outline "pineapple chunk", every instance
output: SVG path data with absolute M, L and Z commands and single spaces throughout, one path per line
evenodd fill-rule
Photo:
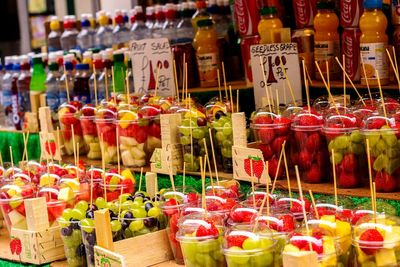
M 16 210 L 12 210 L 12 211 L 8 213 L 9 218 L 12 226 L 18 225 L 24 221 L 26 221 L 25 217 Z
M 298 247 L 291 244 L 289 244 L 284 247 L 284 252 L 300 252 L 300 249 Z
M 124 150 L 121 154 L 121 158 L 123 163 L 123 165 L 128 166 L 134 166 L 134 160 L 129 150 L 125 151 Z
M 146 157 L 146 153 L 142 150 L 141 150 L 136 147 L 132 147 L 131 149 L 131 153 L 134 159 L 139 160 L 141 160 L 145 158 Z
M 58 200 L 62 200 L 67 202 L 73 199 L 74 199 L 75 195 L 73 191 L 70 187 L 63 187 L 65 188 L 61 188 L 58 195 Z
M 382 248 L 384 249 L 380 249 L 375 255 L 375 258 L 377 267 L 390 266 L 395 266 L 397 265 L 397 261 L 394 249 L 388 249 Z
M 135 146 L 139 143 L 134 138 L 130 137 L 120 136 L 120 144 L 128 146 Z

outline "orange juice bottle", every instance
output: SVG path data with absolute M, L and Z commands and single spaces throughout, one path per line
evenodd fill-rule
M 211 19 L 204 19 L 197 22 L 198 29 L 195 36 L 194 40 L 193 45 L 196 51 L 196 55 L 201 88 L 202 87 L 208 87 L 217 86 L 218 84 L 217 69 L 218 71 L 220 63 L 220 59 L 219 50 L 217 44 L 218 38 Z
M 384 85 L 389 83 L 389 68 L 386 53 L 386 48 L 388 44 L 388 37 L 385 32 L 387 27 L 387 19 L 382 10 L 382 0 L 364 0 L 364 12 L 360 19 L 360 23 L 359 23 L 361 31 L 360 44 L 360 51 L 365 67 L 365 76 L 363 71 L 361 77 L 361 83 L 366 85 L 366 78 L 368 81 L 369 85 L 377 85 L 377 80 L 376 71 L 378 71 L 381 80 L 381 84 Z
M 328 62 L 329 76 L 330 79 L 338 79 L 340 71 L 339 67 L 336 63 L 335 57 L 339 57 L 340 53 L 340 37 L 338 33 L 339 20 L 334 11 L 335 3 L 334 1 L 319 0 L 317 3 L 318 12 L 314 19 L 314 28 L 315 32 L 314 39 L 314 53 L 315 61 L 317 61 L 322 73 L 326 78 L 327 74 L 327 67 L 326 62 Z M 320 74 L 317 70 L 316 75 L 316 79 L 322 79 Z
M 283 27 L 282 21 L 281 21 L 277 15 L 277 11 L 276 7 L 264 7 L 260 9 L 260 12 L 261 18 L 258 27 L 258 32 L 260 36 L 260 44 L 264 44 L 275 43 L 280 42 L 280 31 Z

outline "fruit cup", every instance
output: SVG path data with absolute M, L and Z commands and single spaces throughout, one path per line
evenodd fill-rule
M 64 201 L 58 199 L 59 191 L 56 187 L 45 187 L 40 189 L 38 193 L 38 197 L 44 197 L 46 200 L 48 217 L 50 225 L 52 225 L 62 214 L 67 205 L 68 204 Z
M 225 234 L 223 246 L 223 252 L 225 256 L 228 267 L 248 266 L 255 267 L 274 267 L 274 261 L 276 242 L 272 237 L 272 234 L 265 234 L 261 235 L 258 228 L 251 225 L 237 225 L 229 228 Z M 269 232 L 269 230 L 264 230 L 264 232 Z
M 121 233 L 115 235 L 121 235 L 123 240 L 125 239 L 142 235 L 154 232 L 159 230 L 160 228 L 158 217 L 135 217 L 140 215 L 141 210 L 135 209 L 137 210 L 128 210 L 121 214 L 121 218 L 118 222 L 118 218 L 112 218 L 113 222 L 115 222 L 111 224 L 113 234 L 121 230 Z M 119 225 L 122 225 L 118 231 Z
M 58 181 L 58 185 L 60 189 L 60 191 L 58 195 L 58 199 L 66 202 L 68 207 L 72 207 L 78 202 L 82 200 L 89 201 L 90 199 L 90 186 L 88 182 L 83 182 L 85 181 L 80 182 L 75 178 L 62 178 Z
M 86 218 L 79 222 L 79 227 L 80 225 L 82 235 L 82 239 L 85 249 L 86 258 L 87 266 L 91 267 L 95 266 L 94 246 L 96 245 L 96 233 L 95 229 L 94 222 L 92 219 Z
M 332 164 L 332 149 L 334 152 L 334 159 L 337 182 L 337 186 L 341 188 L 353 188 L 361 185 L 365 179 L 367 174 L 367 164 L 364 143 L 364 138 L 359 129 L 360 121 L 352 114 L 347 113 L 342 115 L 334 114 L 326 117 L 323 129 L 328 145 L 328 153 L 330 153 L 330 160 Z
M 400 266 L 400 231 L 399 225 L 400 221 L 398 217 L 391 216 L 383 214 L 378 214 L 374 215 L 368 215 L 359 220 L 357 224 L 352 227 L 352 240 L 355 253 L 355 259 L 357 266 Z
M 181 246 L 183 254 L 185 266 L 191 267 L 198 266 L 216 267 L 225 266 L 225 260 L 221 250 L 222 240 L 222 226 L 223 224 L 222 219 L 207 217 L 203 214 L 191 214 L 182 218 L 179 224 L 179 230 L 176 236 Z
M 154 99 L 154 101 L 149 101 L 148 105 L 144 105 L 138 110 L 139 121 L 141 124 L 146 125 L 147 135 L 145 149 L 147 156 L 147 161 L 149 160 L 153 153 L 156 148 L 161 148 L 161 133 L 160 118 L 161 108 L 164 108 L 164 106 L 159 104 L 162 102 L 161 99 Z M 165 101 L 162 103 L 166 103 Z
M 67 155 L 74 155 L 74 145 L 76 148 L 79 143 L 79 153 L 82 154 L 86 153 L 87 147 L 84 141 L 83 136 L 82 128 L 80 122 L 80 118 L 79 109 L 83 106 L 79 102 L 75 101 L 71 101 L 70 103 L 66 103 L 62 104 L 59 108 L 58 113 L 62 135 L 63 135 L 65 151 Z
M 97 199 L 97 197 L 99 197 L 103 195 L 103 191 L 100 185 L 102 185 L 101 184 L 103 180 L 103 176 L 102 176 L 104 172 L 102 169 L 96 168 L 92 168 L 87 171 L 86 180 L 90 182 L 93 177 L 93 199 Z
M 253 131 L 254 136 L 259 148 L 262 152 L 265 161 L 269 161 L 268 170 L 270 177 L 284 178 L 285 174 L 285 170 L 282 158 L 280 166 L 278 164 L 281 153 L 283 143 L 286 142 L 285 146 L 286 150 L 289 146 L 290 126 L 290 119 L 265 111 L 262 109 L 255 113 L 252 119 L 252 122 L 250 126 Z
M 400 180 L 400 143 L 398 142 L 399 132 L 397 124 L 393 118 L 387 118 L 379 116 L 372 116 L 365 119 L 362 131 L 363 134 L 369 143 L 370 153 L 370 158 L 373 178 L 376 184 L 376 190 L 379 192 L 394 192 L 398 188 L 398 184 Z
M 293 165 L 298 165 L 301 179 L 307 183 L 321 183 L 327 180 L 330 168 L 329 163 L 329 154 L 327 148 L 325 137 L 322 133 L 323 117 L 315 113 L 304 110 L 294 117 L 291 128 L 294 136 L 291 146 L 291 157 Z
M 61 228 L 61 237 L 63 242 L 65 254 L 67 261 L 69 267 L 77 267 L 86 266 L 85 247 L 82 241 L 82 235 L 78 219 L 69 218 L 69 219 L 64 218 L 64 215 L 71 212 L 70 208 L 63 211 L 63 216 L 58 219 L 59 224 Z
M 231 227 L 232 226 L 240 224 L 250 224 L 251 221 L 253 217 L 257 214 L 259 209 L 256 207 L 247 204 L 250 204 L 248 203 L 240 203 L 236 205 L 230 210 L 228 219 L 226 224 Z
M 233 171 L 232 155 L 233 135 L 232 124 L 231 113 L 223 113 L 222 111 L 218 111 L 215 115 L 215 118 L 211 125 L 213 130 L 213 140 L 216 147 L 216 155 L 219 159 L 220 164 L 221 163 L 223 171 L 229 173 Z
M 90 104 L 88 104 L 82 108 L 82 114 L 80 118 L 81 128 L 82 126 L 83 137 L 88 147 L 88 152 L 87 157 L 90 159 L 101 159 L 101 151 L 95 120 L 95 113 L 96 109 Z
M 102 149 L 104 154 L 103 156 L 106 164 L 111 163 L 116 163 L 117 161 L 116 133 L 116 126 L 115 122 L 116 118 L 116 107 L 110 103 L 107 107 L 101 107 L 97 110 L 96 115 L 95 121 L 101 149 Z
M 122 162 L 124 166 L 135 167 L 142 167 L 146 165 L 148 159 L 148 155 L 145 147 L 148 136 L 148 122 L 144 120 L 139 120 L 137 113 L 130 110 L 120 110 L 118 113 L 118 119 L 117 124 L 119 135 L 119 143 Z
M 135 189 L 134 187 L 135 185 L 131 179 L 129 178 L 124 178 L 123 176 L 116 173 L 106 173 L 105 176 L 105 185 L 103 180 L 100 185 L 101 190 L 102 189 L 104 198 L 109 202 L 113 201 L 117 199 L 121 193 L 126 193 L 133 194 Z M 106 195 L 104 196 L 104 192 Z
M 305 198 L 303 202 L 299 197 L 298 199 L 292 198 L 281 198 L 276 201 L 276 204 L 274 208 L 278 213 L 292 214 L 297 221 L 301 221 L 304 219 L 303 210 L 303 204 L 306 214 L 310 213 L 311 203 Z
M 17 175 L 24 175 L 22 174 L 16 174 L 14 182 L 3 186 L 0 191 L 0 206 L 4 219 L 5 224 L 10 234 L 11 227 L 22 229 L 27 229 L 27 224 L 25 216 L 26 216 L 25 211 L 24 200 L 31 198 L 36 196 L 35 189 L 30 182 L 30 179 L 24 178 Z

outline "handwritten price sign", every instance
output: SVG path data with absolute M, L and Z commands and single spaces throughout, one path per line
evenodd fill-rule
M 146 39 L 138 41 L 131 41 L 130 46 L 135 92 L 138 93 L 154 93 L 156 85 L 157 73 L 158 71 L 158 85 L 157 94 L 163 96 L 168 96 L 175 95 L 175 85 L 173 71 L 173 56 L 168 39 L 164 38 L 159 39 Z
M 287 102 L 291 101 L 286 79 L 283 68 L 285 68 L 287 76 L 291 83 L 294 93 L 296 99 L 301 99 L 301 84 L 299 60 L 297 46 L 295 43 L 277 43 L 273 44 L 254 45 L 250 47 L 252 71 L 253 76 L 254 94 L 256 107 L 262 107 L 263 103 L 262 101 L 263 97 L 266 97 L 266 87 L 271 87 L 275 96 L 275 88 L 279 91 L 280 102 L 283 103 L 285 93 L 287 96 Z M 263 70 L 261 65 L 261 61 L 264 67 L 264 73 L 266 82 L 264 81 Z

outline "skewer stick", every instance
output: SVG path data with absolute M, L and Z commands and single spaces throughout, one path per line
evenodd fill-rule
M 367 87 L 368 92 L 370 99 L 372 105 L 373 101 L 373 100 L 369 84 L 368 78 L 367 78 L 365 66 L 364 61 L 362 56 L 360 56 L 361 60 L 361 64 L 363 71 L 363 75 L 364 73 L 365 80 Z
M 327 82 L 329 90 L 331 88 L 330 83 L 330 77 L 329 64 L 327 60 L 325 60 L 326 71 L 327 75 Z
M 320 74 L 322 80 L 324 84 L 328 94 L 330 101 L 332 101 L 333 104 L 335 108 L 338 115 L 340 115 L 340 113 L 337 106 L 335 101 L 331 93 L 330 88 L 325 79 L 319 65 L 317 61 L 315 61 L 315 64 Z
M 389 51 L 386 47 L 386 52 L 394 72 L 398 85 L 398 88 L 400 92 L 400 80 L 398 71 L 396 66 L 393 61 Z
M 308 224 L 307 216 L 305 208 L 305 204 L 303 194 L 300 178 L 298 167 L 299 166 L 295 165 L 295 170 L 298 187 L 300 198 L 300 199 L 302 203 L 302 211 L 305 223 L 306 230 L 308 236 L 310 233 L 310 232 Z M 309 242 L 310 250 L 311 251 L 312 251 L 312 247 L 311 242 Z
M 122 173 L 121 172 L 120 159 L 120 154 L 119 137 L 119 125 L 117 125 L 116 130 L 116 139 L 117 155 L 117 164 L 118 174 Z
M 284 150 L 283 157 L 285 168 L 287 183 L 289 195 L 290 198 L 292 198 L 292 193 L 291 188 L 290 177 L 289 173 L 288 164 L 286 156 L 286 152 Z
M 393 56 L 396 69 L 396 71 L 399 75 L 399 71 L 397 61 L 396 50 L 394 46 L 392 46 Z
M 105 92 L 106 90 L 105 94 L 106 92 L 105 99 L 106 97 L 106 102 L 108 102 L 109 89 L 108 86 L 108 71 L 106 67 L 104 68 L 105 76 Z
M 57 127 L 57 146 L 60 152 L 61 152 L 61 145 L 60 141 L 61 143 L 60 136 L 60 129 L 58 125 Z M 59 164 L 61 164 L 61 158 L 59 161 Z
M 210 128 L 209 131 L 210 143 L 211 147 L 213 160 L 215 170 L 215 174 L 217 182 L 218 187 L 219 185 L 219 177 L 217 167 L 215 152 L 213 142 L 212 130 Z
M 260 58 L 260 62 L 262 73 L 265 89 L 266 91 L 267 101 L 269 108 L 270 113 L 272 113 L 272 111 L 270 99 L 268 91 L 267 80 L 266 78 L 264 65 L 262 59 L 261 55 Z
M 65 66 L 64 64 L 64 68 L 65 84 L 67 97 L 67 101 L 70 102 L 69 86 L 68 82 L 68 78 Z
M 143 168 L 142 166 L 140 172 L 139 187 L 139 193 L 141 191 L 142 181 L 143 172 Z
M 384 99 L 383 94 L 382 88 L 381 87 L 380 78 L 378 70 L 376 70 L 376 74 L 378 85 L 379 90 L 382 103 L 382 106 L 385 118 L 388 118 L 387 113 L 387 112 Z M 386 123 L 388 123 L 387 120 Z
M 228 95 L 227 88 L 226 78 L 225 71 L 224 62 L 220 63 L 222 64 L 222 68 L 223 76 L 224 85 L 225 95 L 226 99 L 228 99 Z
M 332 168 L 333 172 L 334 186 L 334 191 L 335 205 L 338 206 L 338 202 L 337 187 L 337 179 L 336 175 L 335 158 L 335 154 L 334 149 L 331 150 L 332 158 Z
M 0 154 L 0 164 L 3 168 L 4 166 L 1 152 Z
M 13 154 L 12 150 L 12 146 L 9 146 L 10 155 L 11 167 L 12 169 L 13 175 L 13 177 L 15 173 L 14 169 Z
M 94 89 L 95 105 L 97 108 L 98 104 L 97 89 L 97 78 L 96 69 L 94 65 L 93 64 L 93 69 L 94 81 L 93 79 L 94 83 Z
M 307 78 L 305 72 L 305 63 L 303 59 L 302 61 L 304 82 L 305 88 L 307 101 L 307 105 L 309 113 L 311 113 L 311 109 L 310 100 L 308 84 Z M 323 77 L 322 73 L 321 71 L 321 76 Z M 318 64 L 317 62 L 316 60 L 316 64 Z M 318 68 L 319 70 L 319 67 Z
M 370 139 L 366 138 L 366 148 L 368 164 L 369 182 L 370 187 L 371 203 L 371 207 L 373 211 L 374 209 L 374 204 L 373 200 L 374 196 L 373 186 L 372 171 L 371 160 L 370 153 L 370 149 L 369 140 Z
M 116 93 L 115 82 L 114 67 L 112 65 L 111 70 L 112 80 L 113 94 L 114 94 L 113 97 L 113 101 L 114 99 L 116 103 L 116 97 L 117 97 Z
M 209 173 L 211 185 L 214 197 L 215 195 L 215 191 L 213 179 L 212 172 L 211 164 L 210 163 L 210 159 L 208 153 L 207 145 L 206 142 L 203 142 L 205 150 L 205 160 L 207 161 Z
M 92 209 L 93 203 L 93 176 L 94 174 L 93 169 L 93 165 L 91 165 L 91 170 L 90 185 L 90 209 Z
M 185 52 L 183 56 L 182 71 L 182 97 L 181 97 L 183 102 L 186 98 L 186 102 L 187 101 L 185 93 L 185 74 L 186 76 L 185 69 Z M 186 105 L 187 107 L 187 102 Z
M 287 85 L 288 85 L 289 89 L 293 104 L 295 107 L 297 106 L 296 101 L 294 94 L 294 91 L 290 80 L 287 74 L 286 69 L 283 65 L 283 63 L 282 56 L 280 62 L 286 81 Z M 305 72 L 305 65 L 303 65 L 303 68 Z M 285 86 L 285 83 L 284 84 Z
M 236 90 L 236 98 L 237 96 L 236 103 L 236 112 L 239 112 L 239 90 Z
M 220 71 L 218 67 L 217 71 L 218 85 L 219 97 L 220 101 L 222 101 L 222 97 L 221 86 L 220 75 Z
M 263 199 L 260 207 L 254 224 L 253 231 L 254 232 L 257 228 L 259 220 L 259 218 L 262 214 L 263 209 L 266 203 L 267 203 L 267 216 L 269 216 L 269 179 L 266 179 L 266 193 Z M 268 166 L 268 161 L 265 162 L 266 166 Z M 269 227 L 269 221 L 267 221 L 268 225 Z
M 335 59 L 339 65 L 346 77 L 350 83 L 350 84 L 358 96 L 360 100 L 363 104 L 364 106 L 366 105 L 362 97 L 355 86 L 353 82 L 345 70 L 344 66 L 341 63 L 337 57 L 335 57 Z
M 157 94 L 159 83 L 159 76 L 160 66 L 161 65 L 157 64 L 156 75 L 156 80 L 155 89 L 154 96 L 157 96 Z
M 74 126 L 75 125 L 71 124 L 72 137 L 73 145 L 74 161 L 76 167 L 77 165 L 76 150 L 75 136 L 74 131 Z
M 178 81 L 177 77 L 176 62 L 174 58 L 173 62 L 173 66 L 174 82 L 175 82 L 176 94 L 178 102 L 179 104 L 179 92 Z
M 256 208 L 255 197 L 255 191 L 254 180 L 253 163 L 253 159 L 250 159 L 251 180 L 252 197 L 253 199 L 253 206 L 254 210 Z M 268 165 L 268 160 L 267 163 Z
M 77 142 L 77 162 L 76 167 L 78 167 L 79 161 L 79 148 L 80 150 L 79 142 Z
M 188 96 L 188 66 L 186 61 L 185 66 L 185 70 L 186 74 L 185 79 L 186 96 Z
M 343 93 L 344 91 L 343 102 L 345 109 L 346 107 L 347 102 L 346 91 L 346 78 L 344 74 L 343 75 Z M 345 66 L 345 54 L 343 54 L 342 57 L 343 62 L 343 66 Z
M 105 154 L 104 141 L 104 137 L 102 132 L 101 135 L 101 146 L 102 162 L 102 167 L 103 173 L 102 171 L 103 176 L 103 180 L 104 198 L 107 203 L 107 190 L 105 170 Z
M 182 180 L 183 193 L 185 193 L 186 179 L 186 162 L 183 162 L 183 182 Z
M 377 183 L 373 182 L 373 199 L 370 201 L 373 201 L 374 205 L 372 206 L 374 207 L 373 211 L 374 215 L 374 220 L 376 224 L 377 209 L 376 196 L 376 184 Z
M 202 190 L 202 207 L 206 212 L 206 204 L 205 187 L 205 177 L 203 163 L 203 158 L 201 157 L 199 158 L 200 162 L 200 170 L 201 174 Z
M 129 108 L 130 106 L 130 87 L 129 76 L 129 72 L 127 68 L 126 73 L 126 86 L 127 102 Z
M 23 134 L 22 132 L 24 140 L 24 150 L 22 158 L 23 161 L 25 156 L 27 162 L 29 161 L 28 156 L 27 145 L 29 140 L 29 136 L 30 132 L 28 131 L 25 136 L 24 132 Z
M 169 174 L 170 180 L 173 191 L 176 192 L 174 181 L 174 178 L 172 172 L 172 161 L 169 166 L 168 164 Z
M 190 123 L 189 127 L 190 135 L 191 153 L 191 163 L 193 167 L 193 157 L 194 159 L 193 150 L 193 138 L 192 121 L 192 115 L 191 104 L 191 100 L 190 100 L 191 98 L 189 93 L 189 113 L 190 111 L 189 115 Z M 186 100 L 188 100 L 187 98 Z
M 231 112 L 234 113 L 233 98 L 232 93 L 232 89 L 231 85 L 229 85 L 229 89 L 230 99 L 231 108 Z
M 121 195 L 123 194 L 123 186 L 121 186 L 120 191 L 118 206 L 118 220 L 120 220 L 121 213 L 122 209 L 122 199 Z
M 279 157 L 278 162 L 277 169 L 275 173 L 274 179 L 271 191 L 271 193 L 272 195 L 275 189 L 277 178 L 278 174 L 280 170 L 281 161 L 284 153 L 285 153 L 285 147 L 286 141 L 284 141 L 282 145 L 281 151 Z
M 280 106 L 280 102 L 279 98 L 278 89 L 275 89 L 276 97 L 276 107 L 277 111 L 276 109 L 278 116 L 280 113 L 279 108 Z
M 312 190 L 309 190 L 309 194 L 311 198 L 312 203 L 314 210 L 316 216 L 319 221 L 320 217 L 319 219 L 319 213 L 317 208 L 316 205 L 315 200 L 313 195 Z

